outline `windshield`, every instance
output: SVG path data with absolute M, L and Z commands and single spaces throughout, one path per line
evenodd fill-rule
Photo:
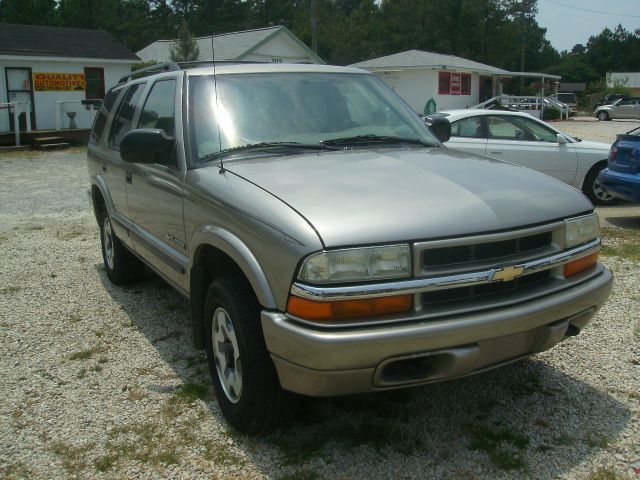
M 572 93 L 558 93 L 557 95 L 557 99 L 562 102 L 565 103 L 570 103 L 574 104 L 577 103 L 576 96 Z
M 360 74 L 293 73 L 262 73 L 258 74 L 226 74 L 217 76 L 217 103 L 215 94 L 213 76 L 192 76 L 189 81 L 189 116 L 192 154 L 199 160 L 222 151 L 239 151 L 244 146 L 269 143 L 315 145 L 338 139 L 344 145 L 349 145 L 349 139 L 359 137 L 352 143 L 362 145 L 374 137 L 386 137 L 382 143 L 393 143 L 394 139 L 406 139 L 419 144 L 438 145 L 437 141 L 414 112 L 374 75 Z

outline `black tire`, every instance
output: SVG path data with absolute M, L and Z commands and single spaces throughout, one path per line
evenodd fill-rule
M 583 187 L 583 192 L 594 205 L 603 206 L 608 206 L 615 205 L 618 201 L 618 199 L 606 193 L 599 184 L 598 178 L 599 174 L 606 167 L 606 163 L 599 166 L 595 166 L 590 170 L 585 178 L 585 181 Z
M 219 406 L 228 423 L 241 432 L 252 434 L 269 432 L 284 425 L 294 412 L 297 401 L 296 395 L 281 388 L 275 367 L 266 348 L 260 321 L 260 306 L 250 285 L 243 279 L 237 276 L 226 276 L 215 279 L 208 289 L 204 310 L 206 351 L 210 370 Z M 214 341 L 217 346 L 214 350 Z
M 610 120 L 610 118 L 609 114 L 605 111 L 598 112 L 597 117 L 597 118 L 602 121 L 606 121 Z
M 114 232 L 108 215 L 105 211 L 100 218 L 100 232 L 102 252 L 105 271 L 111 282 L 117 285 L 123 285 L 137 282 L 143 279 L 145 271 L 145 266 L 136 256 L 127 249 L 117 237 Z

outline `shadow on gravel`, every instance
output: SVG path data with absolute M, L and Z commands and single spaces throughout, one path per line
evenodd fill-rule
M 607 222 L 616 227 L 627 229 L 640 229 L 640 216 L 628 216 L 624 217 L 613 217 L 607 218 Z
M 235 445 L 245 453 L 263 474 L 280 478 L 412 478 L 523 478 L 551 479 L 565 474 L 578 464 L 602 450 L 619 435 L 631 418 L 631 412 L 614 398 L 569 375 L 540 359 L 535 357 L 497 370 L 449 382 L 383 393 L 323 399 L 303 398 L 294 421 L 280 431 L 262 438 L 252 438 L 231 432 Z M 210 383 L 204 353 L 193 349 L 188 301 L 153 274 L 143 283 L 124 288 L 111 285 L 98 264 L 97 266 L 103 286 L 127 314 L 135 328 L 144 334 L 183 384 Z M 205 402 L 217 422 L 225 424 L 215 401 L 209 395 Z M 160 381 L 147 387 L 166 394 L 177 390 L 175 383 L 167 386 Z M 568 348 L 564 342 L 557 349 Z

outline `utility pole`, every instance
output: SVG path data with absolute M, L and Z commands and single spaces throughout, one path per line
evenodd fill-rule
M 311 25 L 312 45 L 312 49 L 316 55 L 318 51 L 318 47 L 317 16 L 317 0 L 310 0 L 311 18 Z
M 524 72 L 525 60 L 525 46 L 526 38 L 525 8 L 525 0 L 522 0 L 521 5 L 521 26 L 521 51 L 520 68 L 520 72 Z M 523 95 L 524 85 L 524 77 L 521 76 L 519 80 L 519 93 L 521 97 Z

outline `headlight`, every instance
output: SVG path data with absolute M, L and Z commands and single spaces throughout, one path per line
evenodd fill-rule
M 394 245 L 390 246 L 358 248 L 338 250 L 317 253 L 312 255 L 305 260 L 300 270 L 299 279 L 305 281 L 313 283 L 333 283 L 362 281 L 408 277 L 410 273 L 410 254 L 408 245 Z
M 569 248 L 586 243 L 599 237 L 600 234 L 599 221 L 598 217 L 596 213 L 568 220 L 565 221 L 565 247 Z

